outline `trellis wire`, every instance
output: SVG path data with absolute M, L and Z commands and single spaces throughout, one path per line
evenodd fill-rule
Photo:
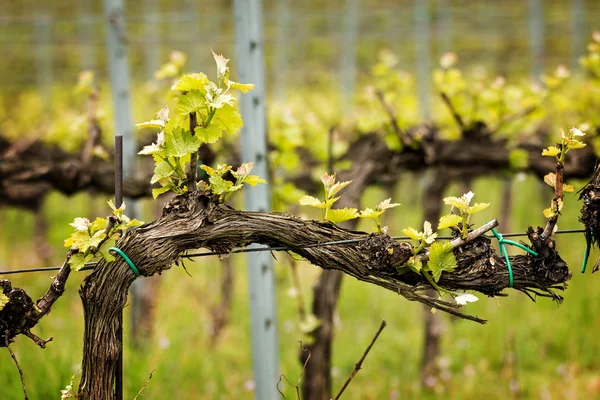
M 186 254 L 181 257 L 185 258 L 194 258 L 218 255 L 222 255 L 259 252 L 268 251 L 292 251 L 311 248 L 339 245 L 358 243 L 367 240 L 364 238 L 362 239 L 351 239 L 308 244 L 300 247 L 279 246 L 273 247 L 259 247 L 235 249 L 229 252 L 206 252 Z M 61 269 L 59 265 L 54 267 L 47 267 L 6 271 L 0 271 L 0 275 L 7 275 L 25 273 L 55 271 Z M 553 234 L 562 234 L 585 233 L 585 229 L 566 229 L 557 231 Z M 86 264 L 79 271 L 93 270 L 98 262 L 91 262 Z M 501 235 L 504 237 L 519 237 L 526 236 L 526 233 L 510 233 Z M 407 236 L 392 236 L 391 238 L 395 240 L 410 240 L 411 238 Z M 453 236 L 438 236 L 437 239 L 444 240 L 451 240 L 456 238 Z M 493 235 L 484 235 L 484 237 L 492 239 Z

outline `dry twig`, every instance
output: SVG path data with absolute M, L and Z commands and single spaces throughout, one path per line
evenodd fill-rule
M 354 368 L 342 387 L 334 399 L 334 400 L 338 400 L 341 396 L 351 381 L 361 368 L 364 361 L 366 357 L 375 343 L 379 336 L 382 331 L 387 325 L 385 320 L 382 320 L 381 324 L 379 328 L 368 347 L 366 349 L 359 361 L 356 363 Z
M 14 353 L 10 347 L 9 342 L 9 338 L 8 331 L 6 331 L 5 334 L 5 344 L 14 362 L 18 369 L 21 381 L 24 394 L 24 400 L 28 400 L 28 397 L 25 384 L 23 372 Z

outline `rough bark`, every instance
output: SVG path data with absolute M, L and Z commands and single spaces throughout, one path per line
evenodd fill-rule
M 370 158 L 376 165 L 377 173 L 373 175 L 373 183 L 383 184 L 395 181 L 398 171 L 418 171 L 433 167 L 445 168 L 454 175 L 476 177 L 510 169 L 509 152 L 505 141 L 487 133 L 485 126 L 478 124 L 479 130 L 475 135 L 467 132 L 461 140 L 447 141 L 439 138 L 435 127 L 421 125 L 408 130 L 405 137 L 412 144 L 397 151 L 388 149 L 380 133 L 365 134 L 350 144 L 348 152 L 340 159 L 357 160 L 356 155 L 363 154 L 366 148 L 370 150 Z M 94 187 L 100 192 L 112 193 L 114 189 L 114 170 L 112 161 L 94 158 L 92 162 L 84 162 L 82 155 L 66 153 L 57 147 L 34 140 L 22 140 L 13 143 L 0 136 L 0 204 L 32 209 L 38 209 L 42 199 L 52 188 L 68 195 Z M 592 146 L 588 146 L 570 157 L 565 167 L 565 177 L 587 178 L 596 164 Z M 543 146 L 539 143 L 525 143 L 518 146 L 529 153 L 529 166 L 527 170 L 540 178 L 554 168 L 553 159 L 540 156 Z M 150 179 L 152 168 L 148 166 L 140 166 L 140 176 L 124 181 L 124 196 L 131 198 L 150 196 L 151 190 Z M 318 189 L 308 171 L 289 178 L 303 189 L 313 192 Z M 215 155 L 208 146 L 201 146 L 199 157 L 204 163 L 211 164 Z M 305 165 L 310 166 L 310 155 L 302 153 Z M 235 160 L 239 158 L 234 153 L 231 158 Z
M 166 206 L 162 217 L 156 221 L 129 232 L 115 245 L 133 260 L 142 276 L 151 276 L 169 269 L 185 250 L 205 248 L 224 253 L 236 248 L 258 243 L 270 246 L 288 246 L 295 253 L 326 270 L 337 270 L 363 281 L 374 284 L 399 294 L 412 301 L 419 301 L 448 312 L 481 322 L 477 317 L 460 314 L 455 304 L 426 296 L 421 293 L 430 286 L 421 275 L 411 272 L 399 274 L 397 268 L 405 263 L 412 254 L 412 246 L 408 243 L 394 241 L 388 236 L 346 230 L 330 223 L 303 220 L 287 214 L 237 211 L 225 205 L 217 204 L 209 197 L 197 193 L 177 198 Z M 111 263 L 100 261 L 94 270 L 85 280 L 80 290 L 85 316 L 85 328 L 80 399 L 111 399 L 118 349 L 117 335 L 118 317 L 126 303 L 128 289 L 136 276 L 120 258 Z M 459 265 L 454 273 L 443 273 L 438 285 L 449 290 L 475 290 L 490 296 L 500 295 L 509 282 L 504 259 L 496 254 L 488 238 L 480 237 L 455 251 Z M 511 257 L 514 275 L 514 288 L 530 294 L 537 294 L 561 300 L 554 290 L 563 288 L 571 273 L 556 251 L 553 239 L 542 238 L 540 228 L 528 232 L 534 250 L 541 254 L 537 257 L 526 255 Z M 11 300 L 0 313 L 0 332 L 23 333 L 14 328 L 23 324 L 32 328 L 30 321 L 41 318 L 38 312 L 29 307 L 21 318 L 11 310 L 18 300 L 13 294 L 17 289 L 11 289 L 3 282 L 2 291 Z M 322 243 L 327 241 L 357 239 L 360 242 L 340 245 L 306 247 L 306 243 Z M 46 307 L 38 301 L 38 308 Z
M 591 247 L 592 245 L 599 246 L 600 244 L 600 164 L 598 164 L 591 179 L 580 191 L 580 198 L 583 202 L 581 213 L 579 220 L 583 223 L 586 229 L 586 241 Z M 600 267 L 600 257 L 595 263 L 592 272 L 596 272 Z

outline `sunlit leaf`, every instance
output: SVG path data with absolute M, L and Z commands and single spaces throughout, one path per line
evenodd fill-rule
M 402 230 L 402 232 L 407 236 L 414 240 L 420 240 L 423 236 L 423 234 L 411 227 L 409 227 Z
M 178 82 L 171 87 L 172 90 L 183 91 L 185 92 L 193 90 L 198 90 L 203 93 L 205 93 L 205 87 L 209 81 L 208 77 L 203 73 L 195 73 L 182 76 Z
M 306 195 L 304 195 L 299 201 L 300 204 L 323 209 L 326 207 L 326 203 L 322 202 L 318 199 L 312 196 Z
M 328 211 L 327 216 L 328 220 L 334 223 L 339 223 L 348 220 L 353 219 L 358 217 L 358 213 L 356 208 L 344 208 L 340 209 L 332 209 Z
M 247 184 L 251 186 L 255 186 L 260 183 L 264 183 L 265 184 L 267 183 L 265 179 L 261 178 L 260 176 L 254 175 L 249 175 L 244 178 L 243 183 Z
M 489 207 L 490 204 L 488 203 L 476 203 L 472 206 L 467 208 L 467 213 L 470 214 L 474 214 L 483 210 Z
M 427 266 L 431 272 L 435 282 L 438 282 L 443 272 L 452 272 L 457 266 L 457 261 L 453 251 L 452 245 L 448 242 L 434 242 L 429 249 L 429 260 Z
M 391 198 L 389 198 L 384 200 L 377 206 L 378 211 L 379 210 L 383 210 L 382 211 L 400 206 L 402 204 L 398 203 L 391 203 Z
M 555 157 L 559 155 L 560 154 L 560 150 L 558 147 L 554 146 L 551 146 L 546 149 L 542 150 L 542 155 L 545 156 Z
M 93 259 L 94 255 L 92 254 L 84 255 L 80 253 L 79 253 L 72 255 L 70 259 L 69 260 L 69 264 L 71 268 L 72 271 L 78 271 L 85 266 L 86 263 L 91 261 Z
M 2 311 L 2 310 L 10 300 L 9 297 L 4 294 L 5 293 L 0 292 L 0 311 Z
M 446 215 L 441 217 L 439 221 L 438 230 L 451 227 L 457 226 L 462 220 L 462 218 L 458 215 Z
M 366 208 L 366 209 L 361 211 L 359 217 L 362 218 L 371 218 L 375 219 L 382 215 L 385 212 L 383 211 L 376 211 L 370 208 Z

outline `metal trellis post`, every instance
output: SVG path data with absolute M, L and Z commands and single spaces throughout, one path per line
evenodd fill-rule
M 342 112 L 352 105 L 352 100 L 355 95 L 355 86 L 357 66 L 356 52 L 357 48 L 357 39 L 359 27 L 360 7 L 360 0 L 347 0 L 344 14 L 343 27 L 343 33 L 341 49 L 340 70 L 341 102 Z
M 571 46 L 570 50 L 571 54 L 571 68 L 575 69 L 579 67 L 579 57 L 585 54 L 586 47 L 585 46 L 585 33 L 586 11 L 586 7 L 585 0 L 570 0 L 570 34 Z
M 201 60 L 199 48 L 196 44 L 201 43 L 203 38 L 200 32 L 200 2 L 197 0 L 185 0 L 184 6 L 187 11 L 187 17 L 189 22 L 184 25 L 184 28 L 187 33 L 187 41 L 185 48 L 188 54 L 188 59 L 189 71 L 196 72 L 201 69 Z
M 161 53 L 162 43 L 160 43 L 160 34 L 162 27 L 159 14 L 160 10 L 159 2 L 156 0 L 144 0 L 144 20 L 143 24 L 144 38 L 144 51 L 146 66 L 146 79 L 150 80 L 154 79 L 154 73 L 157 71 L 161 64 Z
M 91 5 L 89 0 L 78 0 L 77 7 L 78 17 L 79 45 L 80 68 L 84 70 L 95 70 L 96 66 L 95 50 L 96 50 L 94 38 L 94 30 L 93 30 L 95 21 L 90 12 Z
M 52 92 L 53 72 L 52 47 L 52 21 L 50 15 L 35 15 L 35 61 L 37 78 L 36 83 L 43 97 L 44 105 L 48 106 L 51 101 Z
M 415 0 L 414 12 L 416 51 L 417 62 L 416 66 L 417 88 L 419 102 L 420 117 L 427 121 L 431 116 L 431 94 L 432 90 L 431 79 L 430 44 L 430 13 L 429 0 Z
M 242 160 L 254 162 L 254 172 L 263 177 L 268 177 L 266 138 L 265 80 L 263 47 L 262 0 L 234 0 L 236 51 L 236 63 L 239 81 L 255 84 L 255 90 L 246 95 L 241 96 L 240 105 L 245 126 L 242 130 Z M 252 351 L 254 378 L 256 384 L 255 397 L 262 400 L 277 399 L 278 361 L 277 321 L 273 264 L 271 255 L 267 253 L 261 253 L 248 257 L 249 283 L 251 317 Z M 250 188 L 245 187 L 245 205 L 248 210 L 259 211 L 269 211 L 271 207 L 269 188 L 266 184 Z
M 528 15 L 529 21 L 529 29 L 530 43 L 532 58 L 532 76 L 535 81 L 539 81 L 542 72 L 543 56 L 544 24 L 543 7 L 542 0 L 529 0 L 528 5 L 529 11 Z
M 127 178 L 133 175 L 135 156 L 135 142 L 130 103 L 130 96 L 129 69 L 127 53 L 127 40 L 124 19 L 123 0 L 104 0 L 104 11 L 106 22 L 106 35 L 109 64 L 110 82 L 112 90 L 113 104 L 115 123 L 115 145 L 116 159 L 122 158 L 122 178 Z M 123 399 L 123 357 L 122 353 L 123 335 L 123 318 L 121 312 L 120 319 L 120 326 L 117 333 L 118 339 L 121 345 L 115 380 L 115 390 L 116 400 Z M 116 165 L 116 193 L 117 206 L 119 206 L 119 201 L 122 197 L 118 183 L 120 165 Z M 135 217 L 135 205 L 130 201 L 128 205 L 128 215 Z M 120 156 L 119 146 L 122 141 L 122 155 Z
M 453 51 L 453 33 L 452 29 L 453 25 L 453 11 L 452 2 L 448 0 L 438 0 L 436 10 L 438 14 L 437 23 L 437 40 L 439 44 L 439 52 L 440 56 L 447 52 Z
M 278 0 L 276 10 L 276 28 L 277 34 L 275 48 L 275 58 L 274 85 L 275 99 L 278 101 L 285 101 L 287 96 L 287 79 L 289 67 L 289 55 L 288 50 L 289 42 L 289 35 L 291 19 L 291 0 Z

